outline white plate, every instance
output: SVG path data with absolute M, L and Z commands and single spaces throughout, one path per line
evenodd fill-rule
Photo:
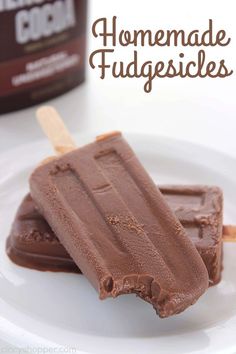
M 0 155 L 0 272 L 0 338 L 6 342 L 16 346 L 36 348 L 64 347 L 76 348 L 78 352 L 119 354 L 128 353 L 171 353 L 235 353 L 236 319 L 236 245 L 230 244 L 225 245 L 225 268 L 222 282 L 216 287 L 212 288 L 192 307 L 180 315 L 163 320 L 159 319 L 150 305 L 134 296 L 129 295 L 103 301 L 99 300 L 96 292 L 82 275 L 42 272 L 21 268 L 11 263 L 5 254 L 5 243 L 17 206 L 28 189 L 27 179 L 34 166 L 41 160 L 52 153 L 46 141 L 28 145 Z M 225 195 L 225 223 L 236 223 L 236 160 L 220 153 L 187 143 L 161 137 L 128 135 L 128 139 L 149 172 L 157 183 L 192 183 L 215 184 L 223 188 Z M 91 139 L 89 137 L 79 137 L 80 144 Z

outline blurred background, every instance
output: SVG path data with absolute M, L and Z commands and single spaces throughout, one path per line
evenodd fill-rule
M 104 81 L 99 78 L 99 72 L 90 68 L 88 64 L 88 55 L 94 50 L 101 47 L 101 40 L 93 38 L 91 31 L 91 25 L 98 17 L 106 17 L 110 20 L 115 14 L 118 18 L 119 26 L 131 30 L 135 28 L 152 29 L 183 29 L 190 30 L 196 28 L 202 30 L 207 29 L 209 17 L 213 19 L 216 30 L 224 28 L 232 39 L 229 46 L 220 48 L 206 49 L 207 57 L 216 61 L 224 58 L 228 67 L 234 70 L 236 56 L 235 47 L 236 30 L 235 13 L 235 0 L 215 1 L 200 0 L 196 2 L 181 0 L 177 1 L 173 0 L 158 2 L 154 0 L 121 0 L 117 1 L 101 0 L 89 0 L 87 35 L 88 42 L 86 66 L 86 82 L 70 92 L 48 102 L 56 107 L 65 119 L 69 128 L 73 132 L 90 132 L 99 133 L 109 130 L 114 130 L 170 136 L 208 146 L 232 154 L 236 154 L 236 141 L 235 137 L 236 123 L 235 74 L 225 79 L 154 79 L 152 92 L 148 94 L 143 91 L 143 80 L 115 79 L 109 75 Z M 0 116 L 0 151 L 43 138 L 41 131 L 36 124 L 35 115 L 35 107 Z M 177 55 L 181 48 L 161 48 L 151 51 L 147 48 L 143 48 L 141 55 L 156 61 Z M 196 58 L 197 48 L 184 48 L 184 52 L 190 60 Z M 131 50 L 116 49 L 117 58 L 130 56 Z

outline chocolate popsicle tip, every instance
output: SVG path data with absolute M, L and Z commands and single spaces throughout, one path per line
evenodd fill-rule
M 93 285 L 100 293 L 100 298 L 111 296 L 115 297 L 121 294 L 134 293 L 152 304 L 161 317 L 166 317 L 180 312 L 195 302 L 204 293 L 208 286 L 208 276 L 207 271 L 198 253 L 184 231 L 181 225 L 168 206 L 162 195 L 141 165 L 132 150 L 119 133 L 73 151 L 46 165 L 37 168 L 33 173 L 30 179 L 31 193 L 39 209 L 74 260 Z
M 36 206 L 30 194 L 26 195 L 17 211 L 15 219 L 12 226 L 11 231 L 6 243 L 6 252 L 9 258 L 15 263 L 24 267 L 45 271 L 45 270 L 71 272 L 79 272 L 78 268 L 59 241 L 46 221 L 39 213 L 36 208 Z

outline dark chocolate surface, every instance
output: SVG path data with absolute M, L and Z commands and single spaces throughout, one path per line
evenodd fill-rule
M 210 186 L 162 186 L 161 190 L 173 210 L 193 242 L 202 258 L 208 270 L 210 285 L 216 284 L 220 281 L 221 277 L 223 254 L 222 249 L 223 244 L 222 240 L 223 220 L 223 194 L 219 187 Z
M 161 317 L 167 317 L 182 311 L 195 302 L 205 291 L 208 286 L 208 273 L 202 260 L 179 221 L 169 207 L 162 195 L 139 162 L 132 150 L 120 134 L 114 134 L 103 137 L 98 141 L 69 153 L 36 169 L 30 179 L 31 194 L 38 208 L 75 262 L 91 283 L 98 291 L 101 299 L 111 296 L 115 297 L 122 294 L 133 293 L 152 304 Z
M 22 266 L 35 269 L 42 270 L 58 271 L 77 272 L 79 271 L 77 267 L 46 221 L 39 213 L 36 208 L 35 204 L 30 195 L 28 194 L 23 200 L 17 212 L 11 231 L 10 235 L 7 240 L 7 252 L 12 261 Z

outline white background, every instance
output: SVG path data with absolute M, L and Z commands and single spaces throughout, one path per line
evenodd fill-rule
M 141 132 L 172 136 L 206 145 L 232 154 L 236 153 L 236 141 L 235 137 L 236 121 L 235 74 L 225 79 L 155 79 L 153 90 L 150 94 L 143 93 L 143 80 L 117 80 L 109 78 L 105 80 L 99 80 L 99 72 L 88 67 L 88 78 L 86 83 L 77 89 L 51 102 L 57 107 L 65 119 L 72 132 L 93 130 L 99 132 L 117 129 L 127 131 Z M 118 18 L 118 22 L 121 27 L 131 30 L 135 28 L 152 29 L 184 29 L 188 30 L 198 28 L 202 30 L 206 29 L 209 17 L 213 19 L 216 29 L 224 28 L 232 39 L 231 44 L 227 47 L 206 50 L 210 59 L 225 58 L 228 66 L 235 70 L 236 55 L 235 48 L 236 32 L 235 9 L 235 0 L 227 0 L 223 1 L 215 0 L 200 0 L 196 2 L 185 0 L 158 1 L 154 0 L 121 0 L 117 1 L 103 0 L 92 0 L 90 4 L 90 12 L 88 29 L 89 37 L 89 43 L 88 54 L 101 46 L 100 41 L 92 38 L 91 31 L 91 23 L 99 17 L 106 17 L 110 18 L 115 14 Z M 8 149 L 14 146 L 42 138 L 43 136 L 35 121 L 35 109 L 33 108 L 5 115 L 0 118 L 0 150 Z M 156 51 L 156 61 L 173 53 L 164 48 L 160 48 Z M 184 52 L 191 58 L 196 56 L 196 49 L 185 48 Z M 123 51 L 122 55 L 129 57 L 129 51 Z M 149 52 L 145 49 L 144 54 L 149 56 Z M 182 50 L 174 49 L 175 54 Z M 153 50 L 150 59 L 154 59 Z

